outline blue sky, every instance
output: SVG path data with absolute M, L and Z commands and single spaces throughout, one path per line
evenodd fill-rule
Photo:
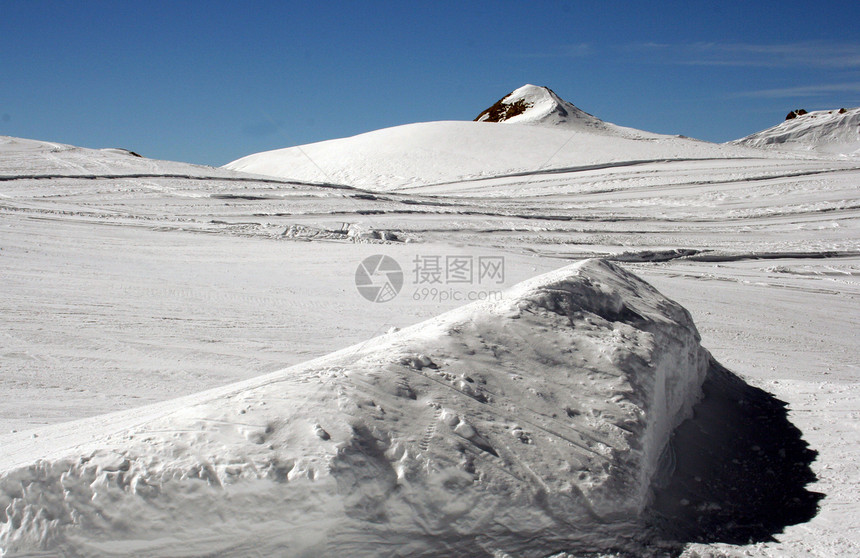
M 562 97 L 598 117 L 616 124 L 716 141 L 732 140 L 780 122 L 791 108 L 819 109 L 860 106 L 860 3 L 844 1 L 646 2 L 249 2 L 189 1 L 81 2 L 5 0 L 0 5 L 0 134 L 96 147 L 125 147 L 150 157 L 219 165 L 253 152 L 345 136 L 409 122 L 437 120 L 469 120 L 510 91 L 525 83 L 550 86 Z

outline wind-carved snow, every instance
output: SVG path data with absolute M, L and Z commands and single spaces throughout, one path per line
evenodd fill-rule
M 560 550 L 623 548 L 635 536 L 638 516 L 649 501 L 649 487 L 673 429 L 688 416 L 700 393 L 709 360 L 688 312 L 633 275 L 603 260 L 586 260 L 517 285 L 496 301 L 477 302 L 417 325 L 258 379 L 141 409 L 46 428 L 36 434 L 7 437 L 0 465 L 0 547 L 10 554 L 51 550 L 71 555 L 103 556 L 164 554 L 242 556 L 251 552 L 294 556 L 471 555 L 504 552 L 536 557 Z
M 860 156 L 860 107 L 850 109 L 828 110 L 816 111 L 800 114 L 773 127 L 734 141 L 733 144 L 778 150 L 801 151 L 825 155 Z

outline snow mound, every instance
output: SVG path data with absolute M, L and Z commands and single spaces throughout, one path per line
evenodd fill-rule
M 688 415 L 699 394 L 709 360 L 688 312 L 633 275 L 603 260 L 587 260 L 517 285 L 498 300 L 477 302 L 417 325 L 264 377 L 162 404 L 2 438 L 0 468 L 0 548 L 11 554 L 44 551 L 91 556 L 171 555 L 244 556 L 249 554 L 290 556 L 479 555 L 508 552 L 535 557 L 571 547 L 588 551 L 623 547 L 635 531 L 636 520 L 649 499 L 649 487 L 673 429 Z
M 758 132 L 730 143 L 738 145 L 779 150 L 802 151 L 831 155 L 860 156 L 860 106 L 859 108 L 805 112 L 794 111 L 788 115 L 795 115 L 778 125 L 763 131 Z

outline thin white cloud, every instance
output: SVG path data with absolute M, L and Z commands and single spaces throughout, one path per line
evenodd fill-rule
M 561 50 L 565 56 L 579 58 L 588 56 L 593 53 L 593 49 L 591 45 L 587 43 L 564 45 Z
M 577 43 L 561 45 L 544 52 L 532 52 L 522 53 L 520 56 L 524 58 L 584 58 L 594 54 L 594 49 L 592 45 L 588 43 Z
M 860 93 L 860 82 L 852 83 L 824 84 L 760 90 L 737 93 L 733 97 L 752 98 L 781 98 L 804 97 L 817 97 L 824 96 L 836 93 Z
M 840 69 L 844 70 L 860 68 L 860 43 L 831 43 L 815 41 L 777 44 L 728 43 L 704 42 L 683 44 L 647 43 L 627 45 L 624 50 L 645 55 L 656 62 L 685 65 L 764 67 L 808 67 Z

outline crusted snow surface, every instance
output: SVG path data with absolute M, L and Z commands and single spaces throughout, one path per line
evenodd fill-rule
M 825 110 L 809 112 L 784 121 L 778 125 L 732 142 L 733 144 L 767 148 L 777 150 L 802 151 L 827 155 L 860 156 L 860 107 L 851 109 Z
M 697 401 L 709 360 L 688 312 L 630 273 L 604 260 L 586 260 L 514 286 L 500 300 L 476 302 L 428 321 L 270 375 L 157 405 L 2 437 L 0 479 L 0 546 L 9 556 L 43 552 L 74 556 L 202 556 L 282 555 L 286 556 L 489 555 L 543 556 L 560 550 L 590 552 L 636 547 L 638 516 L 649 501 L 649 486 L 671 434 Z

